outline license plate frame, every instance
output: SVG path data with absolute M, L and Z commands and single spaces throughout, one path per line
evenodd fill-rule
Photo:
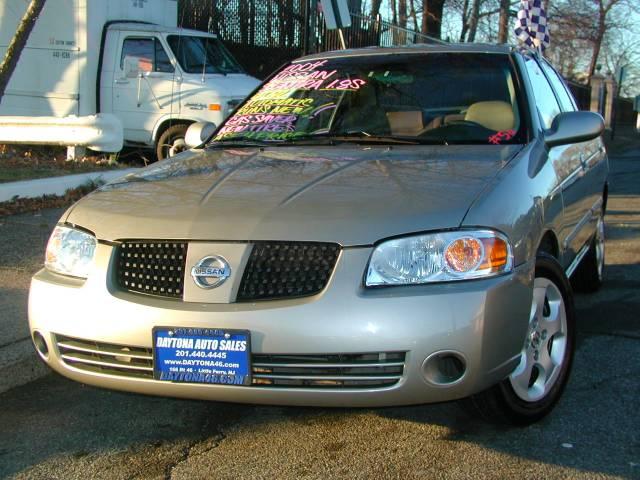
M 174 383 L 247 386 L 251 384 L 251 335 L 249 330 L 217 328 L 179 327 L 156 326 L 152 330 L 153 350 L 153 369 L 154 379 Z

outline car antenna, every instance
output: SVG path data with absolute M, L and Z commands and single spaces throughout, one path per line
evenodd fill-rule
M 203 65 L 201 83 L 205 83 L 206 60 L 207 54 L 206 47 L 208 40 L 206 38 L 205 43 L 203 50 Z M 211 33 L 212 22 L 212 18 L 210 14 L 208 21 L 207 33 Z

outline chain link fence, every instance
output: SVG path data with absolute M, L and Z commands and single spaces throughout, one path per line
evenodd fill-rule
M 340 49 L 338 31 L 326 29 L 323 15 L 314 0 L 182 0 L 178 4 L 178 16 L 180 26 L 217 34 L 240 63 L 244 66 L 248 73 L 259 78 L 264 78 L 287 61 L 305 54 Z M 421 43 L 443 43 L 438 40 L 408 29 L 404 29 L 383 20 L 352 13 L 352 25 L 342 30 L 348 48 L 376 46 L 388 47 Z

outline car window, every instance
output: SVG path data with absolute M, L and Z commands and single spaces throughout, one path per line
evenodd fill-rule
M 370 55 L 298 61 L 286 66 L 261 87 L 259 91 L 228 119 L 215 136 L 217 140 L 245 138 L 267 141 L 288 141 L 322 135 L 327 136 L 353 135 L 409 137 L 425 143 L 491 144 L 524 143 L 526 130 L 519 113 L 519 95 L 514 91 L 513 70 L 509 55 L 503 54 L 459 53 L 413 53 L 390 55 Z
M 124 64 L 125 58 L 129 57 L 137 59 L 139 70 L 144 71 L 149 71 L 171 73 L 175 70 L 164 48 L 158 39 L 154 38 L 126 38 L 123 44 L 120 64 L 121 70 L 125 69 Z
M 217 38 L 208 37 L 171 35 L 166 38 L 169 45 L 183 70 L 188 73 L 230 74 L 237 73 L 243 73 L 245 72 L 231 54 Z
M 555 91 L 561 107 L 563 111 L 568 112 L 577 110 L 575 101 L 570 93 L 566 84 L 562 78 L 558 74 L 544 59 L 541 63 L 542 68 Z
M 174 68 L 163 46 L 158 39 L 154 39 L 155 47 L 155 71 L 159 72 L 174 73 Z
M 542 124 L 545 129 L 550 129 L 553 120 L 560 112 L 560 108 L 552 89 L 543 72 L 533 57 L 525 57 L 525 65 L 532 85 L 535 102 Z

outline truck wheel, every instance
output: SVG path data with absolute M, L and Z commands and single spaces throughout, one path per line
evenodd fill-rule
M 575 315 L 570 285 L 560 265 L 553 257 L 543 253 L 538 256 L 536 263 L 532 305 L 528 328 L 518 366 L 506 379 L 485 391 L 471 397 L 470 402 L 482 416 L 491 421 L 516 425 L 526 425 L 536 422 L 551 411 L 559 399 L 568 381 L 575 345 Z
M 177 124 L 166 129 L 160 136 L 157 142 L 156 149 L 156 154 L 159 161 L 173 156 L 188 149 L 185 141 L 185 137 L 188 125 L 184 124 Z
M 605 261 L 605 225 L 603 217 L 601 215 L 597 222 L 596 232 L 593 237 L 588 251 L 572 277 L 572 283 L 576 291 L 587 293 L 595 292 L 602 286 Z

